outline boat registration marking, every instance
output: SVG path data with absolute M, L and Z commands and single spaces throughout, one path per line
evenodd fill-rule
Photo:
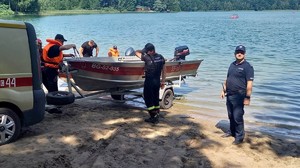
M 98 64 L 99 63 L 93 63 L 91 67 L 94 69 L 100 69 L 110 71 L 119 71 L 120 67 L 111 66 Z
M 180 67 L 182 66 L 179 65 L 174 65 L 176 66 L 171 66 L 171 72 L 175 72 L 180 71 Z

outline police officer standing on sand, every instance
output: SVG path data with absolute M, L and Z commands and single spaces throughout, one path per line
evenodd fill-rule
M 243 117 L 244 113 L 244 105 L 250 105 L 250 98 L 252 93 L 252 89 L 254 77 L 254 70 L 251 64 L 246 61 L 245 57 L 246 49 L 244 45 L 238 45 L 235 50 L 235 56 L 236 60 L 231 64 L 228 70 L 227 77 L 223 86 L 223 89 L 221 93 L 221 98 L 227 97 L 226 105 L 227 107 L 228 115 L 230 123 L 230 130 L 221 137 L 234 137 L 235 139 L 233 143 L 235 146 L 243 142 L 245 134 L 244 129 L 244 121 Z

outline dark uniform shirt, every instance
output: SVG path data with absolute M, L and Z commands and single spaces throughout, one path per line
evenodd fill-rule
M 96 48 L 97 48 L 97 44 L 95 42 L 94 45 L 92 47 L 87 43 L 90 41 L 88 41 L 84 42 L 81 46 L 83 49 L 83 53 L 82 53 L 84 57 L 89 57 L 93 55 L 93 49 Z
M 60 46 L 58 45 L 53 45 L 53 46 L 49 48 L 48 55 L 49 58 L 53 58 L 59 56 L 60 50 L 59 51 Z
M 163 66 L 165 64 L 165 60 L 163 56 L 157 53 L 152 56 L 146 55 L 148 54 L 143 54 L 141 60 L 145 62 L 145 73 L 146 79 L 149 78 L 158 78 L 156 79 L 160 80 L 160 78 Z
M 247 85 L 247 81 L 253 81 L 254 79 L 254 70 L 251 64 L 249 63 L 245 60 L 240 64 L 238 64 L 234 61 L 230 66 L 228 70 L 227 76 L 226 87 L 227 95 L 242 94 L 246 94 Z

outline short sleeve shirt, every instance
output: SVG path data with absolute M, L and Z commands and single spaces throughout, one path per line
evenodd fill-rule
M 49 58 L 53 58 L 59 56 L 60 52 L 59 48 L 61 47 L 57 45 L 53 45 L 53 46 L 49 48 L 48 52 L 48 56 Z
M 163 66 L 164 66 L 165 62 L 165 60 L 163 56 L 159 54 L 155 54 L 151 56 L 146 54 L 143 54 L 141 60 L 145 62 L 145 74 L 146 78 L 155 78 L 160 79 L 161 74 Z
M 93 49 L 96 48 L 97 48 L 97 44 L 95 42 L 93 46 L 91 46 L 87 43 L 89 42 L 87 41 L 85 42 L 80 46 L 83 48 L 83 53 L 82 53 L 84 57 L 89 57 L 93 55 Z
M 226 84 L 227 94 L 230 95 L 240 93 L 246 93 L 247 83 L 247 81 L 253 81 L 254 79 L 254 70 L 252 65 L 245 60 L 245 61 L 240 64 L 238 64 L 235 62 L 233 62 L 230 66 L 228 70 Z

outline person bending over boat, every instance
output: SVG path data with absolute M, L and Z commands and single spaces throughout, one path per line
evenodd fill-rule
M 92 57 L 93 55 L 93 49 L 96 49 L 96 53 L 95 57 L 97 57 L 99 52 L 99 48 L 97 44 L 92 40 L 88 41 L 87 41 L 82 44 L 79 50 L 79 51 L 80 56 L 87 57 Z
M 235 56 L 236 60 L 230 64 L 225 82 L 221 93 L 221 98 L 227 97 L 226 103 L 230 125 L 230 130 L 221 137 L 234 137 L 235 139 L 233 142 L 234 145 L 237 145 L 243 142 L 245 134 L 244 129 L 244 121 L 243 117 L 244 113 L 244 105 L 250 105 L 250 97 L 252 93 L 252 89 L 254 77 L 254 70 L 252 65 L 246 61 L 245 57 L 246 49 L 243 45 L 238 45 L 235 50 Z
M 109 49 L 108 54 L 109 57 L 119 57 L 120 54 L 119 53 L 118 49 L 116 45 L 113 46 L 113 47 Z
M 44 68 L 42 72 L 42 78 L 44 86 L 47 88 L 48 92 L 58 91 L 57 78 L 58 74 L 59 66 L 63 59 L 63 57 L 67 57 L 74 56 L 73 54 L 63 54 L 62 50 L 68 50 L 72 48 L 76 48 L 76 44 L 70 44 L 64 45 L 64 42 L 67 41 L 62 34 L 57 34 L 54 40 L 52 39 L 47 39 L 45 40 L 49 43 L 43 48 L 43 53 L 42 55 L 44 63 Z
M 144 100 L 148 110 L 150 117 L 151 118 L 145 119 L 146 122 L 153 123 L 155 124 L 159 122 L 159 111 L 160 107 L 159 102 L 159 92 L 160 88 L 164 88 L 165 79 L 166 77 L 166 73 L 165 60 L 163 56 L 157 53 L 156 53 L 154 45 L 150 43 L 147 43 L 142 51 L 138 51 L 137 55 L 140 55 L 141 59 L 141 60 L 145 62 L 145 77 L 143 95 L 144 93 Z M 162 80 L 160 81 L 161 76 Z

